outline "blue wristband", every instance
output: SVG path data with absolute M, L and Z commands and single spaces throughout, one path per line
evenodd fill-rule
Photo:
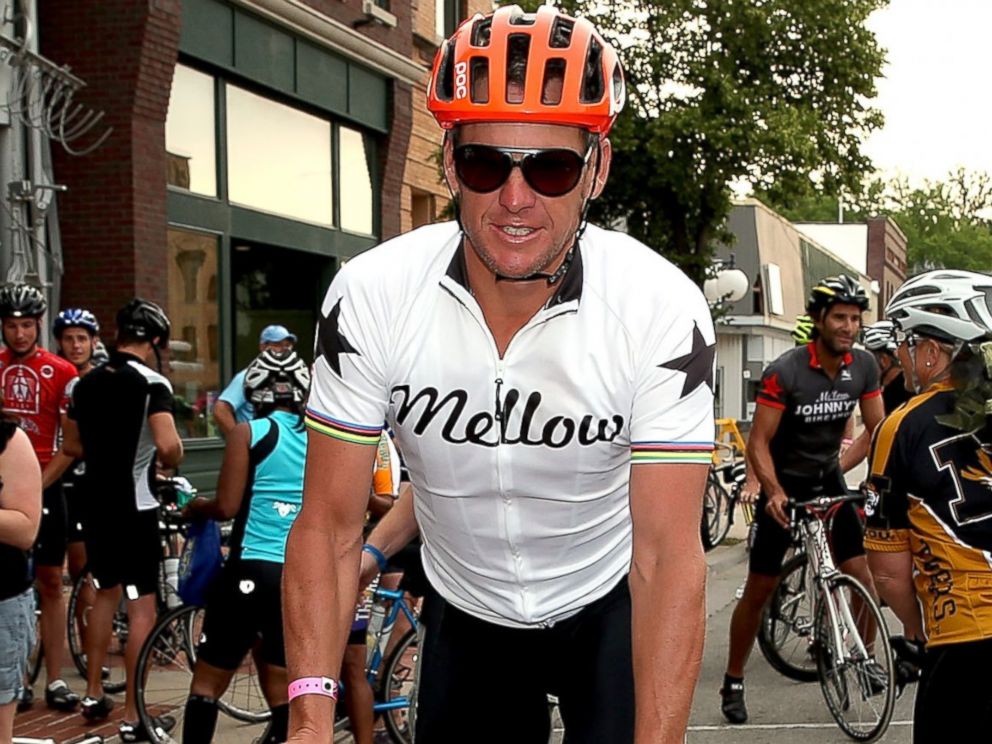
M 362 551 L 372 555 L 375 559 L 379 569 L 380 573 L 384 573 L 386 570 L 388 565 L 388 561 L 385 555 L 376 547 L 367 543 L 362 546 Z

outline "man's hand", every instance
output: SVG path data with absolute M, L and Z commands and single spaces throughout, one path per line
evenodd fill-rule
M 359 580 L 359 593 L 363 592 L 365 588 L 369 585 L 379 572 L 378 564 L 372 555 L 363 551 L 361 558 Z
M 760 491 L 760 484 L 756 477 L 751 478 L 750 471 L 748 476 L 740 491 L 739 496 L 740 502 L 744 504 L 753 504 L 757 501 Z
M 767 514 L 773 518 L 783 529 L 788 529 L 790 524 L 790 520 L 786 512 L 786 507 L 788 499 L 786 494 L 782 491 L 777 492 L 769 495 L 767 501 L 765 508 Z

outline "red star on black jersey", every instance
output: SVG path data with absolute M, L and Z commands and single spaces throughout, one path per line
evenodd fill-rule
M 784 388 L 779 384 L 778 373 L 773 373 L 764 379 L 759 395 L 769 398 L 775 401 L 779 401 L 781 393 L 784 392 Z

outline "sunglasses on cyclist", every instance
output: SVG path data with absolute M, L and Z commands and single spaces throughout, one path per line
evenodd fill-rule
M 578 184 L 592 151 L 590 146 L 584 156 L 568 148 L 504 148 L 485 145 L 467 144 L 454 148 L 455 171 L 461 183 L 470 190 L 479 193 L 489 193 L 498 189 L 506 182 L 515 167 L 519 167 L 526 182 L 536 193 L 546 197 L 560 197 L 572 191 Z

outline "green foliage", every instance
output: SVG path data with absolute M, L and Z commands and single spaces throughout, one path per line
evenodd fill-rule
M 568 13 L 589 16 L 621 53 L 628 79 L 628 103 L 611 136 L 614 152 L 612 177 L 603 196 L 591 209 L 591 219 L 601 223 L 625 223 L 627 231 L 682 266 L 699 283 L 704 278 L 716 239 L 728 239 L 722 229 L 731 206 L 730 184 L 744 180 L 783 204 L 788 195 L 852 190 L 871 165 L 860 149 L 865 134 L 881 125 L 881 114 L 865 102 L 873 98 L 884 55 L 864 23 L 870 13 L 886 4 L 885 0 L 728 0 L 560 0 L 556 4 Z M 540 3 L 520 2 L 530 10 Z

